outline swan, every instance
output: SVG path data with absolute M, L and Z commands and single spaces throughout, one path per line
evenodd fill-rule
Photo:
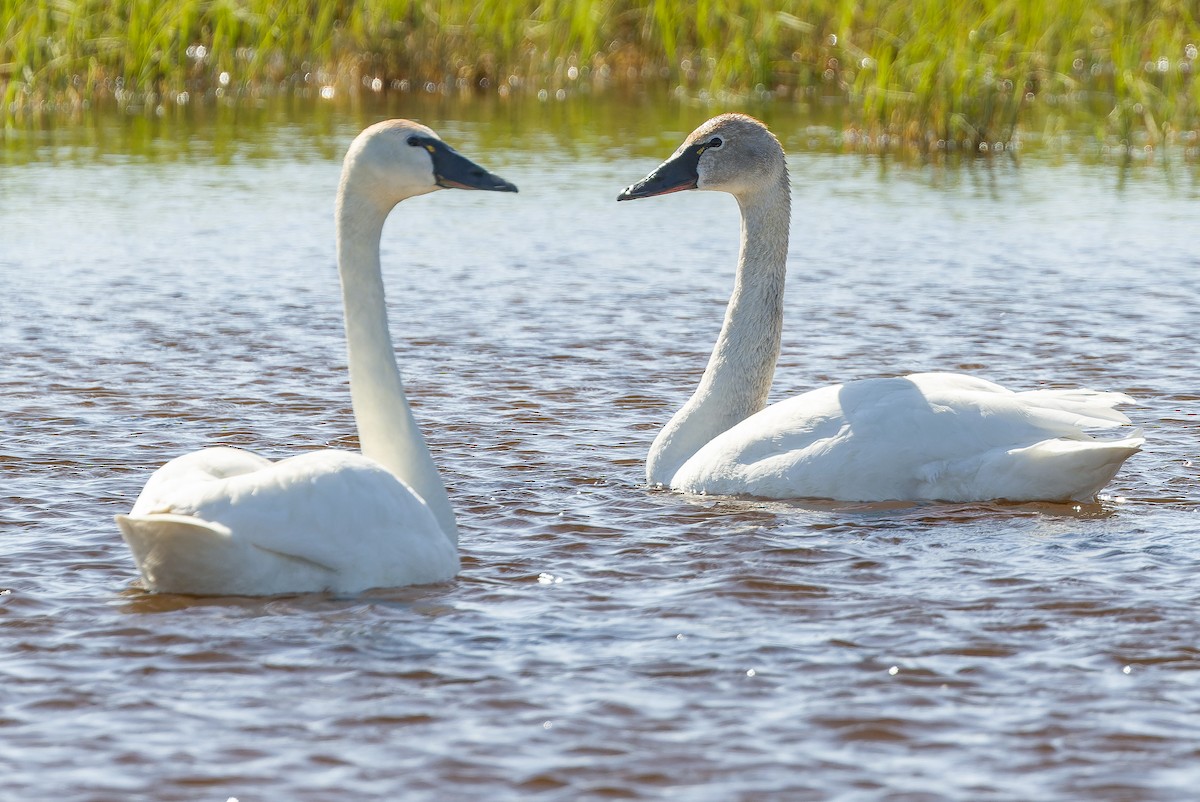
M 842 501 L 933 500 L 1090 501 L 1143 442 L 1140 430 L 1122 438 L 1096 439 L 1084 430 L 1130 423 L 1114 406 L 1134 401 L 1124 394 L 1076 389 L 1015 392 L 983 379 L 946 372 L 860 380 L 816 389 L 765 407 L 780 350 L 790 219 L 790 186 L 784 153 L 778 141 L 762 122 L 741 114 L 723 114 L 696 128 L 668 160 L 617 197 L 619 202 L 693 189 L 724 191 L 738 199 L 742 219 L 740 252 L 733 291 L 717 341 L 696 391 L 655 437 L 646 464 L 647 483 L 687 493 L 785 498 L 822 498 Z
M 169 461 L 151 476 L 129 514 L 115 517 L 148 591 L 202 595 L 267 595 L 327 591 L 340 593 L 449 580 L 459 571 L 456 522 L 446 491 L 407 402 L 389 333 L 380 263 L 380 237 L 386 217 L 399 201 L 443 188 L 517 192 L 516 186 L 471 162 L 444 143 L 432 129 L 405 119 L 372 124 L 353 140 L 344 159 L 336 202 L 337 261 L 342 290 L 352 402 L 362 453 L 337 450 L 314 451 L 274 462 L 246 451 L 225 447 L 206 448 Z

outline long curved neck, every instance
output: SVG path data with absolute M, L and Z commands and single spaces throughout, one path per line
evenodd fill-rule
M 389 210 L 355 195 L 343 186 L 339 192 L 336 218 L 338 262 L 343 298 L 352 402 L 362 454 L 377 462 L 414 489 L 430 507 L 445 534 L 457 545 L 457 528 L 447 493 L 406 399 L 389 332 L 380 262 L 380 237 Z
M 750 194 L 737 196 L 742 215 L 740 254 L 733 292 L 726 310 L 724 322 L 705 371 L 694 394 L 657 436 L 646 463 L 649 484 L 669 486 L 678 469 L 708 441 L 765 407 L 779 353 L 782 333 L 784 289 L 790 218 L 790 195 L 786 171 L 779 183 Z

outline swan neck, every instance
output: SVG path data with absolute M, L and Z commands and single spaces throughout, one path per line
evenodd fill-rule
M 362 454 L 383 466 L 415 491 L 426 501 L 447 537 L 457 544 L 457 528 L 446 491 L 406 398 L 389 331 L 380 258 L 380 244 L 383 226 L 390 209 L 355 194 L 344 179 L 339 191 L 336 222 L 338 266 L 343 299 L 352 403 Z
M 705 371 L 694 394 L 657 437 L 646 465 L 650 484 L 670 486 L 673 475 L 707 442 L 765 407 L 781 345 L 784 295 L 790 219 L 790 194 L 785 171 L 780 183 L 737 196 L 742 218 L 740 250 L 734 285 L 720 332 Z

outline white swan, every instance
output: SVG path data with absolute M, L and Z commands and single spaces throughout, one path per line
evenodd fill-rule
M 1084 432 L 1086 428 L 1111 427 L 1130 422 L 1112 407 L 1133 401 L 1125 395 L 1081 390 L 1043 390 L 1017 393 L 978 378 L 940 372 L 856 381 L 811 391 L 764 408 L 780 350 L 784 285 L 790 221 L 790 187 L 782 146 L 761 122 L 741 114 L 725 114 L 707 121 L 692 133 L 669 160 L 617 198 L 623 201 L 690 189 L 726 191 L 738 200 L 742 216 L 741 249 L 733 292 L 718 339 L 697 390 L 656 437 L 647 460 L 648 483 L 685 492 L 784 498 L 812 497 L 849 501 L 914 500 L 974 501 L 996 499 L 1020 501 L 1091 500 L 1144 441 L 1139 431 L 1121 439 L 1099 440 Z
M 461 157 L 426 126 L 397 119 L 368 127 L 351 143 L 344 161 L 336 205 L 337 253 L 344 305 L 352 402 L 363 454 L 325 449 L 274 462 L 234 448 L 208 448 L 172 460 L 153 473 L 129 514 L 115 516 L 147 588 L 153 591 L 209 595 L 265 595 L 321 591 L 345 592 L 448 580 L 459 571 L 456 522 L 444 487 L 406 400 L 389 333 L 380 264 L 380 238 L 385 219 L 398 201 L 445 187 L 515 192 L 517 187 Z

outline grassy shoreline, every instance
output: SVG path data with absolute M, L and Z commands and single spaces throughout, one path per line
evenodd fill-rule
M 817 108 L 842 107 L 850 139 L 881 148 L 980 149 L 1010 142 L 1033 109 L 1039 118 L 1090 111 L 1098 135 L 1150 147 L 1195 139 L 1200 128 L 1200 21 L 1200 5 L 1166 0 L 1040 3 L 1023 0 L 967 0 L 959 5 L 927 0 L 815 0 L 804 7 L 737 0 L 547 0 L 537 5 L 497 2 L 378 0 L 321 3 L 314 0 L 122 0 L 0 0 L 0 90 L 6 123 L 108 103 L 135 111 L 225 100 L 294 94 L 328 99 L 397 93 L 562 97 L 650 88 L 720 106 L 767 100 Z

